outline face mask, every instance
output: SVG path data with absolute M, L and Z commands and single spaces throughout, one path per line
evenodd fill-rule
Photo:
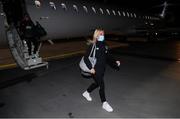
M 104 35 L 100 35 L 97 40 L 100 41 L 104 41 Z

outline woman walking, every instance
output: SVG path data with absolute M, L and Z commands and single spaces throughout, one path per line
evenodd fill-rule
M 86 91 L 82 94 L 88 101 L 92 101 L 90 94 L 93 90 L 99 87 L 99 93 L 102 104 L 102 108 L 109 112 L 112 112 L 113 110 L 113 109 L 109 104 L 106 99 L 105 93 L 104 76 L 105 71 L 106 67 L 106 63 L 109 63 L 113 65 L 120 66 L 120 61 L 117 61 L 112 58 L 108 53 L 108 49 L 104 40 L 104 30 L 98 29 L 94 32 L 92 43 L 88 49 L 84 57 L 84 61 L 89 69 L 91 69 L 91 73 L 94 80 L 94 83 L 91 84 Z M 97 60 L 96 64 L 93 68 L 91 64 L 91 63 L 88 58 L 94 43 L 96 44 L 96 54 L 95 56 Z

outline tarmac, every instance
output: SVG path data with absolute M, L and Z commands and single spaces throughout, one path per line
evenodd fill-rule
M 86 46 L 87 42 L 86 40 L 79 39 L 75 39 L 73 40 L 64 40 L 60 42 L 56 41 L 54 41 L 54 44 L 51 44 L 46 41 L 42 42 L 42 44 L 40 49 L 40 53 L 39 55 L 44 59 L 42 60 L 48 61 L 56 59 L 64 58 L 69 57 L 76 56 L 80 54 L 82 55 L 86 51 L 87 45 Z M 12 56 L 9 48 L 8 47 L 6 48 L 0 48 L 0 70 L 8 69 L 17 67 L 17 66 Z M 112 48 L 122 47 L 126 47 L 129 45 L 126 43 L 120 43 L 116 41 L 107 41 L 107 43 L 111 49 Z
M 121 60 L 121 65 L 119 71 L 111 69 L 108 65 L 104 76 L 107 101 L 110 103 L 114 110 L 112 113 L 106 112 L 102 107 L 97 89 L 91 94 L 93 101 L 89 102 L 81 95 L 93 81 L 92 79 L 87 79 L 82 77 L 78 65 L 82 55 L 83 54 L 61 59 L 57 59 L 49 61 L 49 69 L 42 68 L 31 71 L 24 71 L 18 68 L 0 70 L 0 80 L 1 78 L 0 87 L 0 117 L 33 118 L 33 117 L 40 118 L 52 118 L 56 117 L 61 118 L 175 118 L 180 117 L 180 67 L 179 57 L 180 51 L 179 49 L 180 41 L 160 41 L 158 42 L 129 43 L 129 47 L 121 47 L 112 49 L 112 53 L 116 59 Z

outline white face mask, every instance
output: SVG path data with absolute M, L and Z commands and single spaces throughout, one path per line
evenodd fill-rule
M 105 37 L 104 39 L 104 35 L 100 35 L 97 40 L 102 42 L 103 40 L 104 42 Z

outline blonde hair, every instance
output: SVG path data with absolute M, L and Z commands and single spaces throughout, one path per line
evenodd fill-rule
M 102 31 L 104 32 L 104 30 L 100 29 L 97 29 L 94 31 L 93 38 L 88 40 L 89 43 L 96 43 L 98 37 Z

